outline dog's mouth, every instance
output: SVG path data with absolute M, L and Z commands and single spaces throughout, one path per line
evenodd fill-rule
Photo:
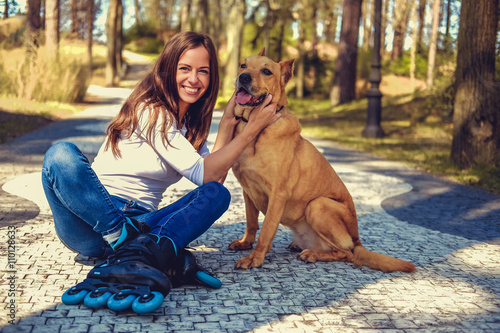
M 250 94 L 246 89 L 242 88 L 240 88 L 236 93 L 236 102 L 241 105 L 244 106 L 249 106 L 253 107 L 262 104 L 266 96 L 266 94 L 264 94 L 258 97 L 256 97 Z

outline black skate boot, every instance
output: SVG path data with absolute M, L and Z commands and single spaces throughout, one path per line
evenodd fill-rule
M 166 263 L 175 261 L 175 246 L 170 239 L 150 234 L 140 234 L 133 239 L 115 245 L 116 252 L 103 262 L 95 266 L 88 274 L 86 279 L 74 287 L 67 290 L 61 300 L 66 304 L 78 304 L 83 301 L 85 305 L 91 308 L 106 306 L 113 311 L 125 310 L 131 307 L 135 313 L 147 313 L 156 310 L 163 302 L 164 298 L 171 289 L 171 283 L 168 278 L 163 272 L 166 268 Z
M 169 278 L 173 287 L 178 287 L 186 284 L 195 285 L 200 285 L 212 288 L 219 288 L 222 286 L 222 282 L 206 271 L 199 265 L 193 253 L 185 248 L 179 251 L 175 260 L 172 265 L 168 265 L 165 273 Z

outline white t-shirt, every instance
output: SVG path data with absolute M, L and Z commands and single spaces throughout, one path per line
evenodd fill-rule
M 210 154 L 205 143 L 199 153 L 185 137 L 187 130 L 185 126 L 179 130 L 175 121 L 168 130 L 167 135 L 170 145 L 164 144 L 158 124 L 152 140 L 152 146 L 145 140 L 146 131 L 140 134 L 147 123 L 147 118 L 148 110 L 144 110 L 139 120 L 138 128 L 128 139 L 124 133 L 118 145 L 122 157 L 115 157 L 110 149 L 105 150 L 105 142 L 101 147 L 92 165 L 99 179 L 111 195 L 118 196 L 125 199 L 136 201 L 142 206 L 151 210 L 157 210 L 166 189 L 184 176 L 198 186 L 203 185 L 204 171 L 204 157 Z

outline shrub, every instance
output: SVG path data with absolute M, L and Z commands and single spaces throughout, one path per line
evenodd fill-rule
M 89 84 L 90 77 L 87 63 L 82 58 L 68 55 L 61 55 L 59 60 L 55 59 L 54 55 L 47 53 L 44 48 L 40 48 L 36 56 L 29 60 L 23 57 L 12 64 L 7 69 L 4 67 L 0 67 L 0 77 L 2 92 L 21 98 L 43 102 L 48 101 L 66 102 L 68 103 L 82 101 Z M 3 52 L 2 57 L 9 57 L 8 52 Z

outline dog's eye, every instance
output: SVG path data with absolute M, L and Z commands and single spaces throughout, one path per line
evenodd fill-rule
M 240 67 L 241 68 L 243 69 L 246 68 L 246 64 L 241 64 Z
M 263 73 L 268 76 L 269 76 L 274 74 L 268 69 L 263 69 Z

